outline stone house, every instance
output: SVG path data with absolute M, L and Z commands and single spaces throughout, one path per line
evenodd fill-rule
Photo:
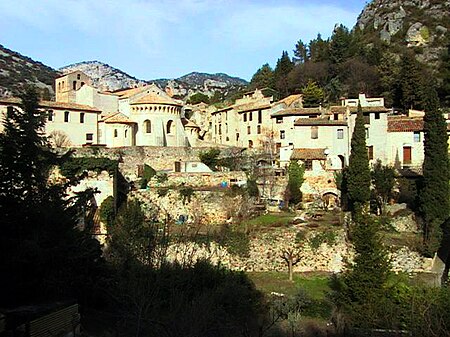
M 101 111 L 94 107 L 80 104 L 72 103 L 48 101 L 40 101 L 40 109 L 46 112 L 47 116 L 47 122 L 45 126 L 45 131 L 47 136 L 51 136 L 54 143 L 58 146 L 80 146 L 88 144 L 97 144 L 98 136 L 98 130 L 97 126 L 100 119 Z M 21 100 L 17 98 L 0 98 L 0 116 L 5 117 L 9 109 L 17 108 Z M 0 133 L 3 129 L 3 125 L 0 123 Z

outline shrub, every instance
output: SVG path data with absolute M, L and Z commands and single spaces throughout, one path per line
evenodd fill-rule
M 317 233 L 313 236 L 309 238 L 308 243 L 312 250 L 315 251 L 324 243 L 328 244 L 329 245 L 333 245 L 336 241 L 336 233 L 330 230 L 326 231 L 325 231 Z
M 111 226 L 113 224 L 115 217 L 115 201 L 113 197 L 109 196 L 101 203 L 99 212 L 101 221 L 103 221 L 107 226 Z
M 181 199 L 183 203 L 183 204 L 190 203 L 191 201 L 192 196 L 194 195 L 194 191 L 192 187 L 184 186 L 179 189 L 180 200 Z

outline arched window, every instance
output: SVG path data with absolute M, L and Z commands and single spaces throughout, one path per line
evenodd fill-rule
M 149 120 L 145 120 L 144 123 L 144 128 L 146 133 L 151 133 L 151 121 Z
M 167 123 L 166 132 L 167 134 L 171 134 L 173 130 L 172 131 L 173 127 L 173 121 L 171 120 L 170 119 Z
M 117 138 L 118 136 L 118 130 L 116 129 L 114 129 L 114 138 Z
M 248 147 L 251 148 L 253 147 L 253 142 L 254 141 L 250 140 L 248 142 Z

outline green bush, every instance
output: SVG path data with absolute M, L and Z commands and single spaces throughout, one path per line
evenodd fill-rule
M 330 230 L 329 230 L 317 233 L 308 239 L 308 243 L 312 250 L 315 251 L 324 243 L 328 245 L 333 245 L 336 241 L 336 237 L 337 237 L 335 232 Z
M 103 221 L 107 226 L 111 226 L 114 222 L 115 216 L 115 201 L 113 197 L 109 196 L 101 203 L 99 212 L 101 221 Z
M 107 158 L 83 157 L 77 157 L 75 158 L 71 158 L 64 162 L 60 167 L 61 173 L 67 178 L 71 179 L 76 177 L 88 171 L 93 171 L 99 173 L 106 170 L 110 175 L 114 174 L 117 169 L 118 165 L 118 161 Z
M 222 230 L 220 234 L 221 236 L 220 240 L 220 244 L 225 247 L 230 254 L 235 255 L 242 257 L 249 257 L 250 253 L 250 239 L 247 233 L 234 229 L 226 225 Z
M 199 158 L 201 162 L 208 166 L 211 170 L 216 171 L 219 160 L 218 158 L 221 152 L 219 148 L 213 148 L 207 151 L 201 151 L 199 154 Z

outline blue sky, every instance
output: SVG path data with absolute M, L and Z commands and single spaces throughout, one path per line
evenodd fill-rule
M 352 28 L 366 1 L 360 0 L 340 1 L 336 0 L 314 1 L 269 0 L 265 1 L 237 0 L 44 0 L 0 0 L 0 44 L 55 68 L 81 61 L 96 60 L 107 63 L 141 79 L 176 78 L 192 71 L 215 73 L 222 72 L 249 80 L 256 70 L 266 62 L 274 66 L 284 49 L 291 54 L 297 40 L 309 41 L 319 33 L 328 38 L 336 22 Z

